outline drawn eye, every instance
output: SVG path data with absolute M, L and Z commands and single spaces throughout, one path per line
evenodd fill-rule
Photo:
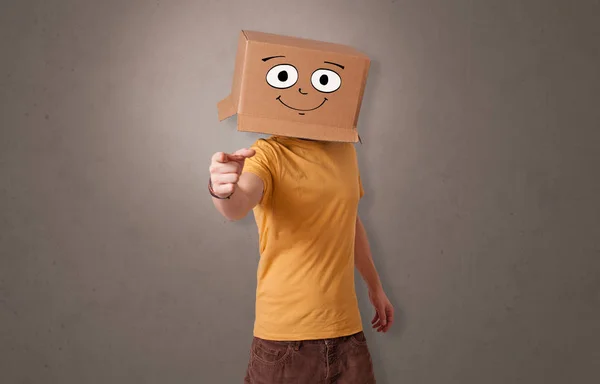
M 267 72 L 266 79 L 267 83 L 271 86 L 275 88 L 282 89 L 290 88 L 297 82 L 298 78 L 298 72 L 294 66 L 287 64 L 281 64 L 273 67 Z
M 321 92 L 326 93 L 330 93 L 335 91 L 339 89 L 341 85 L 341 77 L 335 72 L 331 70 L 327 69 L 318 69 L 312 74 L 311 78 L 311 82 L 314 88 Z

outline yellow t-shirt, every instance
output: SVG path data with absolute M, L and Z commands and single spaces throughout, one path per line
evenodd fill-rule
M 245 161 L 244 172 L 250 172 L 260 177 L 264 184 L 263 199 L 253 210 L 259 233 L 260 259 L 257 274 L 256 310 L 254 335 L 259 338 L 284 341 L 332 338 L 349 335 L 363 330 L 354 286 L 354 246 L 358 204 L 363 192 L 354 145 L 350 143 L 322 142 L 275 136 L 268 139 L 260 139 L 252 146 L 257 155 Z

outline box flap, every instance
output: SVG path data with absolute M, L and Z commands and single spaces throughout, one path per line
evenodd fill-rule
M 232 96 L 230 95 L 224 99 L 218 102 L 217 106 L 218 112 L 218 118 L 220 122 L 236 114 L 237 112 L 237 107 L 232 100 Z
M 224 99 L 217 103 L 218 114 L 219 122 L 234 115 L 238 112 L 239 101 L 241 93 L 242 81 L 246 56 L 248 40 L 243 30 L 241 31 L 238 38 L 238 43 L 235 62 L 233 79 L 230 94 Z

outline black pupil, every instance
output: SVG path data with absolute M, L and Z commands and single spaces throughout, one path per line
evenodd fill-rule
M 278 79 L 282 82 L 283 82 L 287 81 L 288 77 L 288 73 L 285 70 L 278 73 Z
M 328 76 L 324 74 L 320 76 L 319 81 L 322 85 L 327 85 L 328 81 Z

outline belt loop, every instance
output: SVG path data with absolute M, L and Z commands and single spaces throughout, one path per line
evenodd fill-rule
M 299 350 L 301 345 L 301 341 L 296 341 L 292 342 L 292 345 L 295 351 L 298 351 Z

